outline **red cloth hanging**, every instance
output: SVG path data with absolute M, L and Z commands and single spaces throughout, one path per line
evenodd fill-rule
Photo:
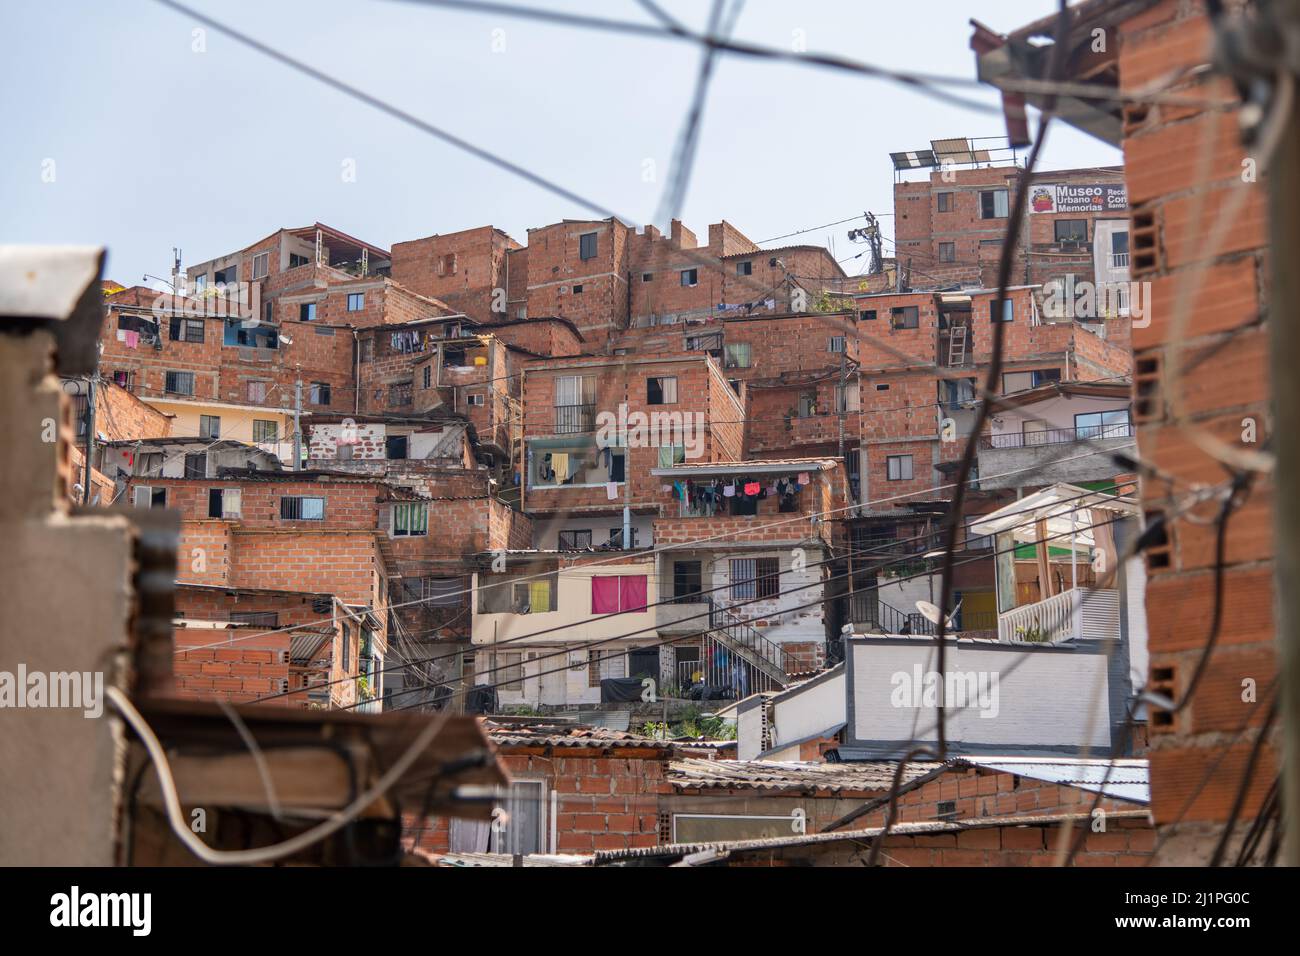
M 592 577 L 592 614 L 603 614 L 618 613 L 620 609 L 620 578 L 616 576 L 598 576 Z
M 617 579 L 620 583 L 620 603 L 622 612 L 642 612 L 647 610 L 647 577 L 643 575 L 625 575 Z

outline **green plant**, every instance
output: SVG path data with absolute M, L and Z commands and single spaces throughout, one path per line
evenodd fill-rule
M 1037 626 L 1025 627 L 1019 625 L 1016 629 L 1017 636 L 1023 641 L 1033 643 L 1044 643 L 1048 641 L 1048 635 L 1044 630 Z

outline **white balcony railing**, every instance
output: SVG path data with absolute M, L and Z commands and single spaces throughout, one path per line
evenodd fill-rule
M 1111 268 L 1116 269 L 1125 269 L 1129 268 L 1129 253 L 1125 252 L 1123 253 L 1114 253 L 1110 255 L 1111 263 Z
M 998 616 L 999 641 L 1022 643 L 1056 643 L 1085 639 L 1118 639 L 1120 632 L 1120 608 L 1118 591 L 1111 589 L 1091 589 L 1079 588 L 1066 591 L 1045 600 L 1015 608 Z

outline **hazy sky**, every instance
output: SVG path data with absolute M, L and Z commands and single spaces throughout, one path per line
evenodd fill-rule
M 0 86 L 5 124 L 0 141 L 0 242 L 106 244 L 110 252 L 107 275 L 128 285 L 146 272 L 167 275 L 173 245 L 190 265 L 241 247 L 275 230 L 320 221 L 379 245 L 491 223 L 526 243 L 528 227 L 594 213 L 483 163 L 208 29 L 203 53 L 194 51 L 196 22 L 152 0 L 43 0 L 0 7 Z M 653 221 L 698 69 L 699 49 L 681 40 L 617 35 L 393 0 L 188 0 L 195 8 L 639 222 Z M 757 241 L 862 213 L 892 211 L 891 151 L 924 148 L 936 137 L 1003 135 L 1001 116 L 941 104 L 894 83 L 814 68 L 722 55 L 716 64 L 683 220 L 704 240 L 708 224 L 725 218 Z M 787 49 L 801 36 L 809 51 L 832 52 L 895 68 L 973 77 L 970 17 L 1004 32 L 1053 12 L 1055 0 L 835 0 L 748 0 L 738 19 L 735 37 Z M 1060 125 L 1048 140 L 1044 169 L 1118 163 L 1115 149 Z M 520 0 L 538 6 L 652 23 L 636 0 Z M 851 223 L 782 241 L 832 243 L 839 259 L 863 251 L 845 238 Z M 696 29 L 704 28 L 710 5 L 702 0 L 664 0 L 664 7 Z M 995 106 L 993 91 L 956 91 Z

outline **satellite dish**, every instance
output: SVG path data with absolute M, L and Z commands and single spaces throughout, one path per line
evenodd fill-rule
M 917 600 L 915 605 L 919 613 L 927 620 L 932 623 L 937 625 L 940 620 L 940 611 L 939 607 L 929 601 L 921 600 Z M 961 605 L 960 600 L 948 618 L 945 630 L 951 630 L 953 627 L 955 614 Z

